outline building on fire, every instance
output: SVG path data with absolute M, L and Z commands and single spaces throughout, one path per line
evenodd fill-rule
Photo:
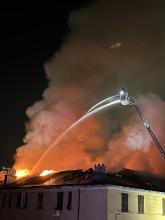
M 61 171 L 56 173 L 52 173 L 45 176 L 38 176 L 38 175 L 21 178 L 11 183 L 1 184 L 0 191 L 0 220 L 30 220 L 81 220 L 161 220 L 165 219 L 165 179 L 160 177 L 156 177 L 142 173 L 129 170 L 123 170 L 117 173 L 105 173 L 105 166 L 95 166 L 95 169 L 90 169 L 85 171 L 81 170 L 77 170 Z

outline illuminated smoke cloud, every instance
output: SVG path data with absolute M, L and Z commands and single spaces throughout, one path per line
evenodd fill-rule
M 161 23 L 160 13 L 153 8 L 142 10 L 142 4 L 137 8 L 133 1 L 129 6 L 131 8 L 130 12 L 123 10 L 126 6 L 124 2 L 120 4 L 121 10 L 117 4 L 113 4 L 108 0 L 99 0 L 85 8 L 72 13 L 69 20 L 69 24 L 71 28 L 71 33 L 67 37 L 60 51 L 55 53 L 53 57 L 45 63 L 45 68 L 49 84 L 48 88 L 43 92 L 43 99 L 35 103 L 26 112 L 29 118 L 27 125 L 27 133 L 24 139 L 25 144 L 17 149 L 15 165 L 15 168 L 32 168 L 38 159 L 43 153 L 54 141 L 63 132 L 85 112 L 94 104 L 102 99 L 115 94 L 122 87 L 129 88 L 131 94 L 136 95 L 142 93 L 140 100 L 144 107 L 144 112 L 154 129 L 161 143 L 165 143 L 163 134 L 165 130 L 164 125 L 164 102 L 159 96 L 164 98 L 164 89 L 161 85 L 164 80 L 163 61 L 160 60 L 158 54 L 161 50 L 163 41 L 159 40 L 153 42 L 153 33 L 157 33 L 157 36 L 161 36 L 161 25 L 158 27 L 156 22 Z M 154 173 L 163 174 L 164 164 L 157 149 L 152 143 L 149 137 L 136 117 L 129 107 L 124 106 L 120 108 L 116 107 L 110 111 L 106 111 L 88 120 L 75 129 L 62 140 L 51 150 L 38 167 L 36 171 L 43 169 L 57 169 L 88 168 L 97 162 L 104 162 L 109 169 L 118 170 L 124 167 L 140 170 L 147 170 Z M 111 49 L 115 42 L 123 42 L 116 45 L 117 49 Z M 143 95 L 147 92 L 157 93 L 159 95 Z M 153 15 L 156 23 L 151 23 Z
M 110 169 L 116 171 L 121 169 L 125 167 L 126 168 L 138 170 L 143 171 L 148 171 L 152 173 L 157 174 L 164 175 L 165 163 L 164 158 L 160 157 L 160 153 L 145 129 L 142 127 L 141 122 L 136 115 L 131 117 L 128 123 L 122 128 L 121 132 L 116 134 L 113 139 L 109 141 L 108 147 L 108 151 L 106 152 L 105 157 L 106 163 Z M 151 94 L 144 96 L 140 97 L 139 102 L 144 104 L 144 115 L 146 115 L 148 120 L 156 135 L 160 140 L 161 144 L 165 144 L 164 132 L 165 128 L 165 120 L 163 112 L 165 111 L 165 102 L 161 100 L 158 96 L 153 94 Z

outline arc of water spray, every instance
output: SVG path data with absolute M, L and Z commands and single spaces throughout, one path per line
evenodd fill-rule
M 117 103 L 120 102 L 120 96 L 118 95 L 114 95 L 116 96 L 109 97 L 99 102 L 89 109 L 86 114 L 98 108 L 103 106 L 104 105 L 111 103 L 114 103 L 114 105 L 116 101 Z
M 39 159 L 32 168 L 31 171 L 31 173 L 33 173 L 41 162 L 52 148 L 66 135 L 69 131 L 75 127 L 81 122 L 92 115 L 97 113 L 98 112 L 103 110 L 115 104 L 120 103 L 124 105 L 125 105 L 124 102 L 128 104 L 131 104 L 128 101 L 128 93 L 124 92 L 126 91 L 121 90 L 119 94 L 105 99 L 95 105 L 91 108 L 80 118 L 70 126 L 54 141 L 46 150 L 41 156 Z
M 33 173 L 37 167 L 45 157 L 50 150 L 68 133 L 71 129 L 75 127 L 82 121 L 94 114 L 111 106 L 115 104 L 120 103 L 123 105 L 132 105 L 136 108 L 135 109 L 143 123 L 144 126 L 147 130 L 158 149 L 162 157 L 165 159 L 165 152 L 163 148 L 156 137 L 154 133 L 151 129 L 149 124 L 148 123 L 144 118 L 142 113 L 139 108 L 135 102 L 128 94 L 123 88 L 119 93 L 119 94 L 105 99 L 95 105 L 91 108 L 79 119 L 70 126 L 53 142 L 46 150 L 35 164 L 32 169 L 31 172 Z

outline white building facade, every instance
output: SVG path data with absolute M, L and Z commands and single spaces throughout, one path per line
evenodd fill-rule
M 165 192 L 159 192 L 119 186 L 109 185 L 82 185 L 80 186 L 63 186 L 41 187 L 33 187 L 9 189 L 0 189 L 0 220 L 165 220 Z

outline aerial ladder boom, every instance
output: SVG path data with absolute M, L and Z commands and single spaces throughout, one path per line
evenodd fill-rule
M 133 99 L 131 98 L 133 106 L 134 106 L 137 113 L 142 121 L 145 128 L 146 128 L 152 139 L 156 145 L 158 149 L 160 152 L 161 156 L 165 159 L 165 152 L 163 148 L 160 143 L 156 137 L 149 124 L 144 118 L 144 117 L 140 109 Z
M 123 89 L 122 89 L 119 94 L 120 94 L 120 98 L 121 104 L 126 105 L 133 105 L 138 115 L 143 123 L 144 126 L 147 130 L 151 137 L 158 149 L 162 157 L 165 159 L 165 152 L 163 148 L 160 143 L 156 137 L 149 124 L 145 119 L 139 107 L 133 99 L 132 97 L 128 96 L 128 93 Z
M 119 94 L 116 95 L 105 99 L 95 105 L 87 111 L 86 115 L 98 112 L 98 111 L 106 108 L 112 105 L 113 104 L 120 103 L 123 105 L 130 105 L 134 106 L 135 109 L 138 115 L 143 123 L 144 127 L 146 128 L 148 132 L 158 149 L 162 157 L 165 159 L 165 152 L 163 148 L 160 143 L 156 137 L 149 124 L 145 119 L 139 107 L 136 103 L 134 99 L 127 94 L 129 93 L 124 90 L 126 89 L 121 89 L 119 93 Z

